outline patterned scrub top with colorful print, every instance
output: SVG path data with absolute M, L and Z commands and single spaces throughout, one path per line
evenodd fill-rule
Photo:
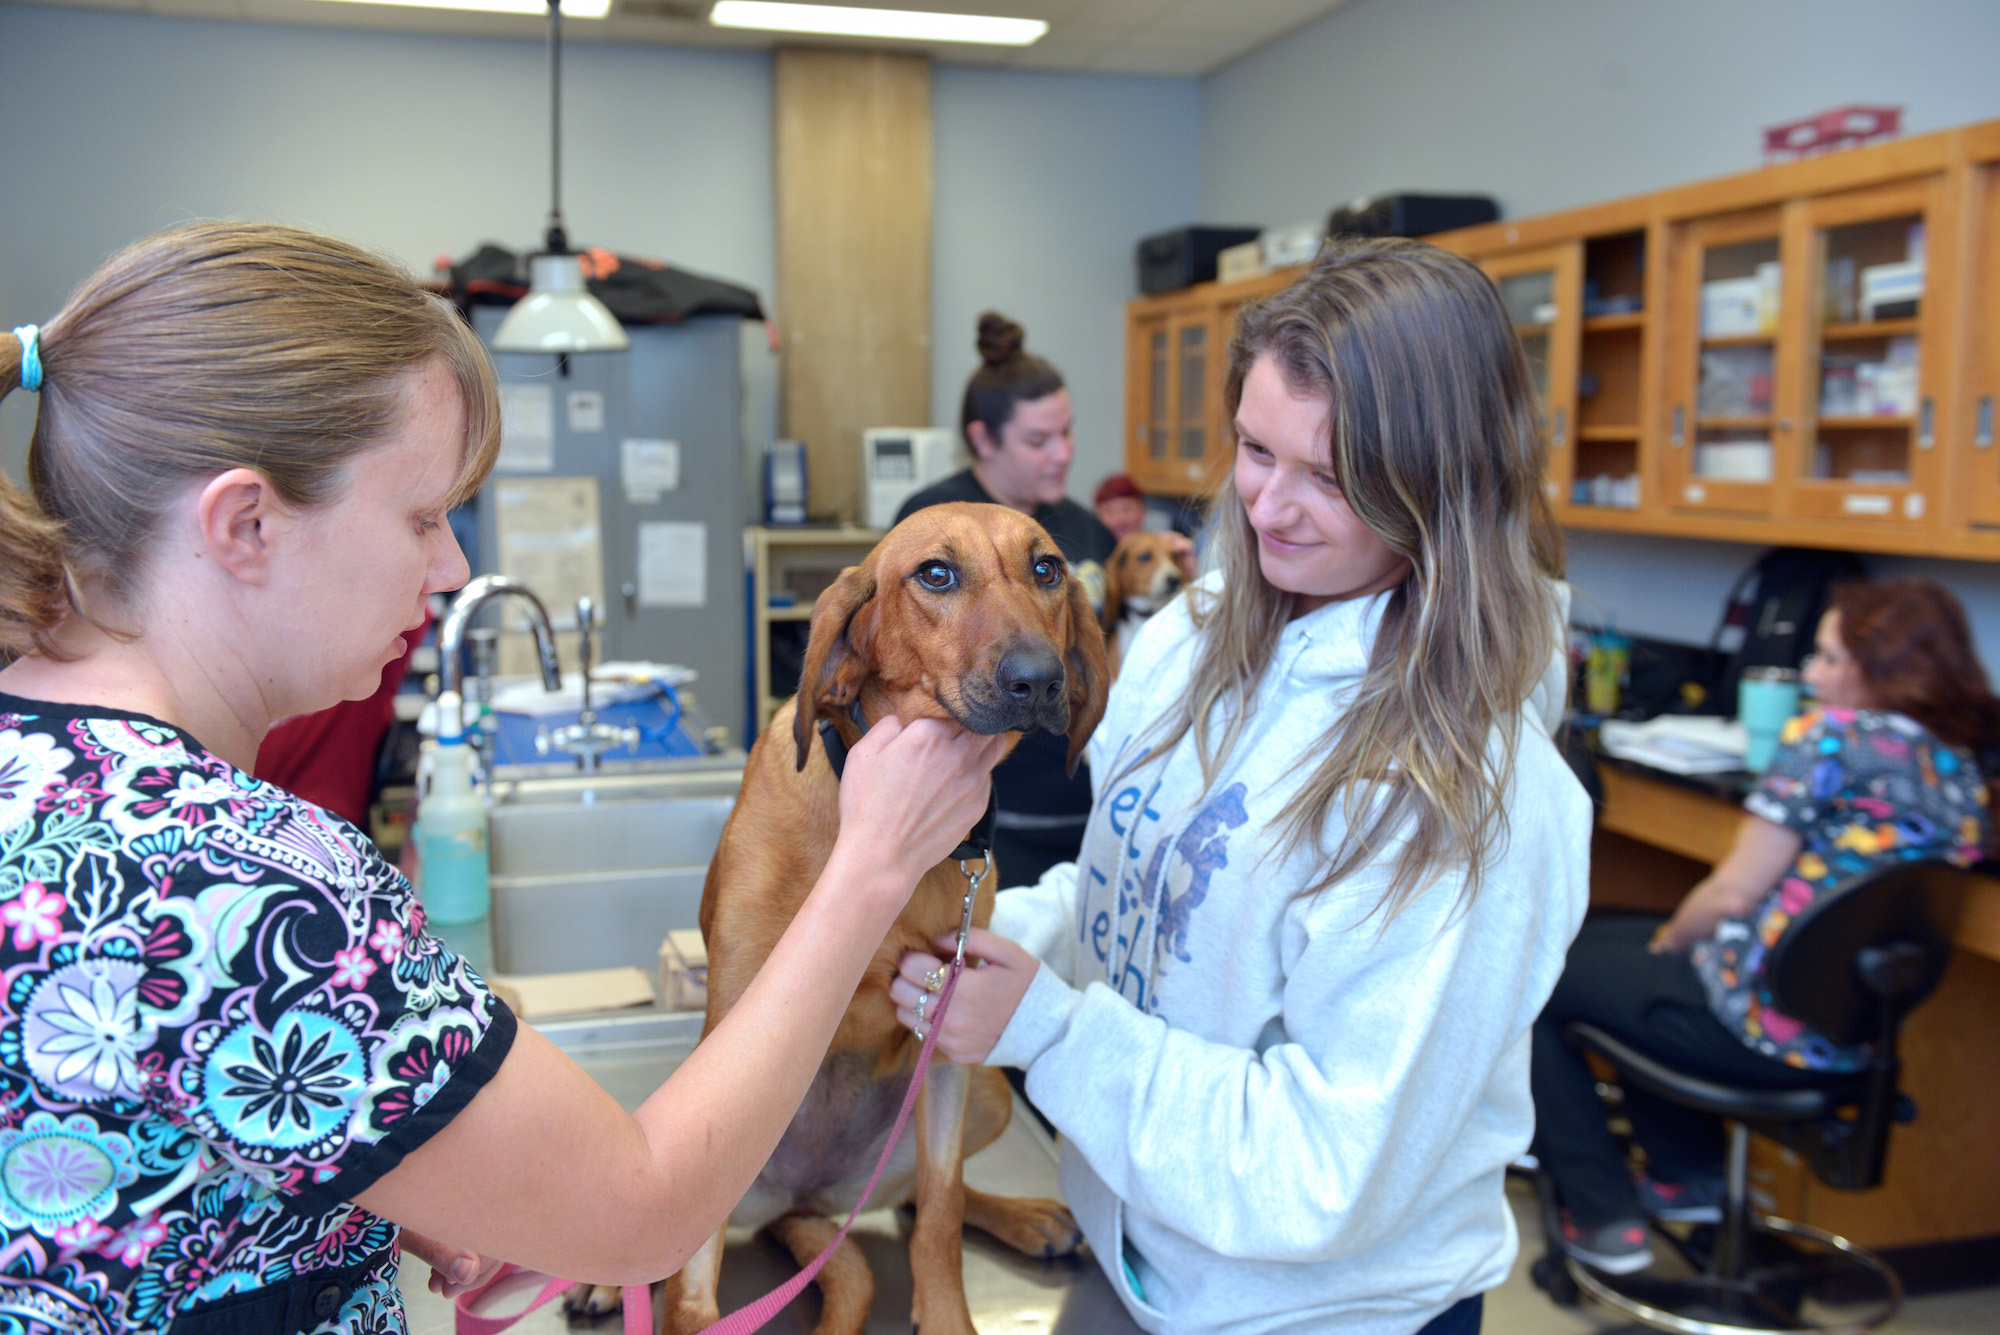
M 515 1034 L 515 1017 L 462 961 L 428 932 L 410 884 L 347 822 L 230 766 L 181 730 L 140 715 L 0 697 L 0 1332 L 157 1332 L 183 1316 L 183 1329 L 301 1328 L 321 1332 L 399 1332 L 407 1328 L 396 1278 L 398 1227 L 348 1202 L 444 1126 L 495 1073 Z
M 1691 956 L 1718 1019 L 1749 1046 L 1770 1058 L 1810 1069 L 1855 1070 L 1866 1064 L 1865 1045 L 1835 1045 L 1799 1021 L 1772 1008 L 1763 972 L 1766 955 L 1790 922 L 1822 892 L 1864 871 L 1893 861 L 1942 856 L 1965 866 L 1979 859 L 1989 828 L 1982 777 L 1970 753 L 1939 740 L 1919 722 L 1893 711 L 1830 709 L 1799 714 L 1787 723 L 1770 769 L 1743 805 L 1749 813 L 1798 833 L 1805 842 L 1789 870 L 1749 915 L 1722 921 L 1711 938 L 1696 945 Z

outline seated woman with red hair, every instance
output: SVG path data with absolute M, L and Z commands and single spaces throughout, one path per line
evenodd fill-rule
M 1729 1083 L 1781 1089 L 1819 1082 L 1827 1070 L 1858 1069 L 1864 1057 L 1770 1007 L 1762 971 L 1765 950 L 1814 896 L 1884 862 L 1939 856 L 1967 865 L 1981 857 L 1991 832 L 1985 776 L 1995 773 L 2000 717 L 1957 599 L 1929 580 L 1901 579 L 1840 587 L 1821 622 L 1804 676 L 1817 700 L 1787 724 L 1771 767 L 1744 802 L 1746 813 L 1730 855 L 1690 892 L 1670 919 L 1620 914 L 1586 920 L 1532 1037 L 1532 1083 L 1537 1119 L 1533 1151 L 1553 1180 L 1562 1210 L 1564 1246 L 1585 1263 L 1613 1273 L 1631 1273 L 1651 1264 L 1646 1217 L 1695 1221 L 1719 1217 L 1723 1136 L 1720 1123 L 1625 1090 L 1625 1108 L 1648 1162 L 1644 1176 L 1628 1168 L 1584 1057 L 1563 1041 L 1566 1025 L 1584 1020 L 1667 1064 Z

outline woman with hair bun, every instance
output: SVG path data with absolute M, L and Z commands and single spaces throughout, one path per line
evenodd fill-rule
M 1745 814 L 1730 853 L 1684 898 L 1672 916 L 1608 915 L 1586 921 L 1534 1036 L 1535 1154 L 1554 1182 L 1561 1209 L 1562 1245 L 1580 1260 L 1613 1274 L 1649 1267 L 1648 1219 L 1706 1223 L 1722 1215 L 1724 1134 L 1721 1124 L 1627 1087 L 1623 1105 L 1648 1159 L 1645 1174 L 1635 1176 L 1611 1131 L 1588 1063 L 1562 1036 L 1570 1022 L 1585 1021 L 1675 1068 L 1734 1084 L 1779 1089 L 1822 1083 L 1826 1071 L 1861 1069 L 1864 1051 L 1838 1045 L 1772 1007 L 1762 974 L 1767 952 L 1787 924 L 1820 894 L 1872 868 L 1899 860 L 1942 856 L 1964 865 L 1979 859 L 1991 836 L 1986 780 L 2000 757 L 2000 710 L 1977 658 L 1964 612 L 1951 593 L 1927 579 L 1899 579 L 1839 586 L 1816 631 L 1815 652 L 1804 670 L 1814 706 L 1788 721 L 1771 765 L 1744 802 Z
M 960 430 L 972 458 L 969 467 L 913 494 L 897 512 L 897 523 L 929 505 L 960 501 L 998 503 L 1030 515 L 1048 531 L 1099 609 L 1105 593 L 1104 567 L 1117 540 L 1093 511 L 1066 496 L 1067 475 L 1075 453 L 1073 412 L 1062 375 L 1048 362 L 1026 350 L 1022 326 L 992 310 L 979 316 L 976 343 L 981 364 L 967 380 L 961 403 Z M 993 853 L 1002 885 L 1037 881 L 1051 866 L 1075 860 L 1091 801 L 1087 764 L 1068 772 L 1066 738 L 1039 733 L 1027 736 L 995 771 L 997 811 Z
M 998 744 L 931 721 L 873 728 L 848 761 L 838 842 L 824 873 L 743 1001 L 661 1089 L 630 1115 L 430 932 L 414 889 L 354 825 L 253 775 L 258 747 L 276 720 L 367 696 L 422 622 L 427 597 L 462 584 L 469 570 L 444 518 L 491 470 L 499 439 L 498 393 L 488 358 L 457 312 L 377 256 L 309 231 L 248 223 L 199 223 L 159 234 L 111 257 L 47 323 L 0 333 L 0 391 L 39 395 L 25 491 L 0 478 L 0 1040 L 0 1311 L 32 1331 L 395 1335 L 407 1328 L 398 1281 L 399 1243 L 433 1264 L 432 1290 L 449 1295 L 480 1281 L 503 1259 L 594 1284 L 639 1284 L 669 1275 L 722 1224 L 784 1132 L 868 963 L 917 881 L 982 813 Z

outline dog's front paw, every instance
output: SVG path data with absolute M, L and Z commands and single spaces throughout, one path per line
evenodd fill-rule
M 573 1317 L 595 1318 L 619 1311 L 621 1306 L 621 1293 L 618 1287 L 586 1284 L 579 1283 L 566 1291 L 563 1298 L 563 1307 L 566 1314 Z
M 968 1189 L 966 1193 L 965 1221 L 1029 1256 L 1048 1258 L 1072 1254 L 1083 1242 L 1082 1234 L 1069 1210 L 1061 1202 L 1044 1198 L 1017 1198 L 993 1196 Z

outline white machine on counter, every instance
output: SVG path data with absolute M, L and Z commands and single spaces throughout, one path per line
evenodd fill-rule
M 877 427 L 863 430 L 863 469 L 866 491 L 865 523 L 870 528 L 887 529 L 894 524 L 897 510 L 910 495 L 956 471 L 957 431 L 945 428 L 921 427 Z

